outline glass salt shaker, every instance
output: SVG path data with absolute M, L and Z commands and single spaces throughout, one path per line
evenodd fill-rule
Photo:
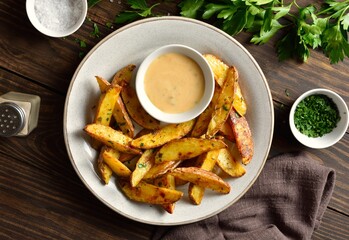
M 27 136 L 31 132 L 37 127 L 40 105 L 41 100 L 39 96 L 11 91 L 5 94 L 0 96 L 0 137 L 23 136 Z

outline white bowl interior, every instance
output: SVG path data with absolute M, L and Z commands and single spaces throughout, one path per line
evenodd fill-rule
M 301 95 L 294 103 L 291 109 L 289 119 L 290 127 L 293 134 L 297 140 L 305 146 L 317 149 L 325 148 L 330 146 L 334 144 L 340 140 L 343 136 L 348 128 L 349 120 L 348 109 L 346 104 L 342 98 L 336 93 L 332 91 L 325 89 L 315 89 L 308 91 Z M 309 96 L 316 94 L 321 94 L 325 95 L 331 99 L 337 105 L 339 113 L 341 118 L 337 125 L 337 127 L 331 131 L 331 132 L 320 137 L 315 138 L 309 137 L 301 133 L 296 127 L 294 123 L 294 113 L 297 106 L 302 100 Z
M 137 95 L 143 107 L 150 115 L 159 120 L 166 123 L 179 123 L 187 121 L 193 119 L 202 113 L 207 107 L 211 100 L 214 92 L 214 80 L 213 73 L 209 65 L 201 53 L 194 49 L 190 47 L 184 45 L 178 44 L 171 44 L 159 48 L 154 51 L 144 59 L 139 68 L 137 72 L 136 80 L 135 84 Z M 205 84 L 204 94 L 199 103 L 193 108 L 188 111 L 181 113 L 167 113 L 162 111 L 155 106 L 148 97 L 145 90 L 144 83 L 144 77 L 147 71 L 150 64 L 158 57 L 167 53 L 177 53 L 182 54 L 192 59 L 199 65 L 203 72 Z
M 39 31 L 44 34 L 48 36 L 55 37 L 64 37 L 69 35 L 73 33 L 79 29 L 83 23 L 86 17 L 88 8 L 86 0 L 74 0 L 76 1 L 80 1 L 81 3 L 79 6 L 81 7 L 81 11 L 80 9 L 81 14 L 77 20 L 76 19 L 76 23 L 68 28 L 61 30 L 57 30 L 50 29 L 44 26 L 39 20 L 35 12 L 35 2 L 38 0 L 27 0 L 26 3 L 26 9 L 28 17 L 33 26 Z

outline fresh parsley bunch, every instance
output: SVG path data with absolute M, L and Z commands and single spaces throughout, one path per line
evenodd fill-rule
M 242 31 L 252 32 L 251 42 L 257 45 L 267 43 L 279 30 L 284 29 L 285 35 L 278 40 L 276 46 L 279 59 L 282 60 L 293 57 L 297 58 L 304 62 L 306 62 L 310 55 L 310 48 L 314 49 L 321 48 L 332 64 L 344 60 L 345 56 L 349 58 L 348 27 L 349 29 L 349 0 L 338 1 L 332 0 L 325 0 L 322 8 L 318 10 L 313 4 L 305 7 L 300 7 L 295 0 L 289 4 L 284 4 L 282 0 L 220 0 L 216 1 L 204 0 L 184 0 L 179 4 L 180 10 L 180 15 L 185 17 L 194 18 L 210 22 L 223 30 L 233 36 L 238 34 Z M 120 13 L 115 20 L 116 23 L 122 23 L 145 17 L 154 16 L 151 9 L 158 4 L 148 6 L 145 0 L 128 0 L 131 10 Z
M 326 0 L 322 8 L 318 11 L 313 4 L 306 7 L 298 6 L 296 0 L 286 6 L 281 0 L 225 0 L 219 1 L 197 0 L 193 1 L 188 0 L 181 2 L 181 15 L 194 18 L 198 16 L 204 20 L 213 20 L 221 29 L 234 36 L 244 30 L 254 34 L 250 41 L 255 44 L 263 44 L 267 42 L 281 29 L 285 29 L 286 34 L 281 39 L 277 41 L 277 51 L 280 61 L 294 56 L 304 62 L 310 57 L 310 48 L 316 49 L 321 47 L 325 54 L 329 58 L 331 63 L 336 63 L 343 60 L 345 56 L 349 57 L 348 29 L 349 23 L 349 0 L 342 1 Z M 291 7 L 296 9 L 295 13 L 291 13 Z

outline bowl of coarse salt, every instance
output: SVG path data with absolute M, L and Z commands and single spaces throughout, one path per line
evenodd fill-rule
M 26 9 L 28 17 L 33 26 L 39 31 L 44 34 L 48 36 L 55 37 L 62 37 L 67 36 L 73 33 L 79 29 L 83 23 L 86 17 L 88 5 L 86 0 L 26 0 Z

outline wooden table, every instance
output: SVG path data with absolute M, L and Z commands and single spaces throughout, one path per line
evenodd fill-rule
M 39 95 L 42 100 L 38 127 L 27 137 L 0 138 L 0 239 L 148 239 L 155 227 L 127 219 L 112 211 L 93 196 L 82 183 L 73 169 L 67 154 L 63 137 L 63 114 L 66 92 L 75 69 L 82 59 L 80 55 L 89 51 L 97 42 L 120 26 L 116 25 L 112 28 L 106 26 L 106 22 L 112 22 L 116 14 L 128 6 L 122 1 L 103 1 L 88 10 L 88 18 L 80 29 L 72 35 L 65 38 L 53 38 L 47 37 L 35 30 L 30 23 L 26 14 L 24 1 L 2 0 L 0 6 L 0 94 L 10 91 L 16 91 Z M 332 66 L 320 51 L 312 51 L 310 60 L 304 64 L 291 60 L 279 62 L 272 42 L 262 46 L 256 46 L 249 43 L 250 34 L 244 33 L 235 38 L 246 47 L 259 63 L 268 81 L 274 101 L 275 113 L 275 131 L 271 154 L 301 149 L 311 153 L 313 157 L 324 165 L 335 169 L 337 173 L 336 185 L 332 199 L 325 213 L 321 227 L 313 235 L 313 239 L 349 239 L 349 132 L 334 146 L 321 150 L 313 150 L 303 147 L 292 137 L 288 124 L 288 115 L 290 107 L 295 99 L 306 90 L 321 87 L 333 90 L 342 96 L 349 104 L 349 59 Z M 178 15 L 179 11 L 174 2 L 163 4 L 156 10 L 160 13 Z M 90 36 L 95 22 L 100 30 L 99 37 Z M 76 39 L 84 40 L 87 44 L 86 48 L 81 47 Z

